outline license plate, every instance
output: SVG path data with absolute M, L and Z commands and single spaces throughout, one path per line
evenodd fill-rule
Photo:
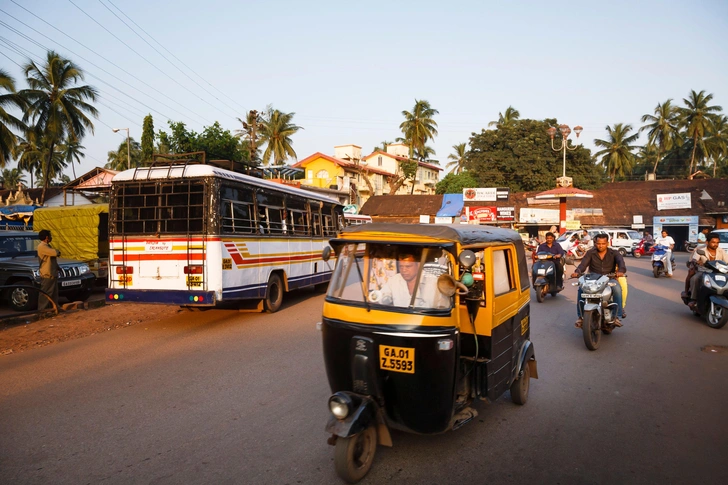
M 717 281 L 721 281 L 725 282 L 726 281 L 726 277 L 722 275 L 716 275 L 714 276 L 716 280 Z
M 62 287 L 72 286 L 76 286 L 81 284 L 81 280 L 70 280 L 61 282 Z
M 379 345 L 380 361 L 380 368 L 386 370 L 390 371 L 415 374 L 414 361 L 415 348 L 408 348 Z
M 537 272 L 538 275 L 545 275 L 546 271 L 546 270 L 542 268 L 543 269 L 538 269 Z

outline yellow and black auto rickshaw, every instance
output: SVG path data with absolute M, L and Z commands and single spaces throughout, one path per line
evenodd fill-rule
M 510 389 L 513 402 L 524 405 L 528 396 L 530 377 L 538 378 L 534 350 L 530 338 L 530 286 L 522 240 L 515 231 L 471 225 L 421 225 L 376 223 L 345 228 L 339 238 L 329 241 L 338 258 L 324 304 L 321 327 L 326 370 L 332 394 L 328 401 L 332 415 L 325 430 L 332 434 L 329 443 L 335 445 L 335 468 L 340 477 L 353 484 L 370 470 L 377 444 L 392 446 L 389 428 L 426 434 L 456 429 L 478 415 L 472 405 L 475 400 L 494 400 Z M 324 251 L 324 259 L 328 260 L 331 251 Z

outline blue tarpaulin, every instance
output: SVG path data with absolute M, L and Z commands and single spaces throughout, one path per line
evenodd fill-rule
M 443 194 L 443 202 L 441 207 L 435 216 L 446 217 L 456 217 L 460 216 L 464 205 L 463 194 Z

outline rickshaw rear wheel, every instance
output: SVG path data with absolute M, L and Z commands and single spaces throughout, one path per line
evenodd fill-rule
M 512 383 L 510 388 L 511 398 L 515 404 L 523 405 L 527 402 L 530 384 L 530 368 L 527 362 L 524 365 L 523 373 L 520 378 L 519 378 Z
M 597 350 L 599 346 L 601 338 L 601 326 L 600 315 L 596 312 L 590 311 L 584 313 L 582 326 L 584 343 L 589 350 Z
M 283 297 L 283 285 L 280 276 L 276 273 L 272 273 L 269 278 L 266 297 L 265 296 L 264 302 L 265 310 L 270 313 L 273 313 L 279 310 L 281 306 Z
M 336 441 L 334 461 L 336 471 L 339 476 L 348 483 L 355 483 L 361 480 L 368 472 L 372 466 L 377 444 L 377 435 L 375 426 L 370 426 L 358 434 L 348 438 L 338 437 Z

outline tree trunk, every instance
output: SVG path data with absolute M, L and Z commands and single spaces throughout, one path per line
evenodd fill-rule
M 697 148 L 697 132 L 693 139 L 694 143 L 691 158 L 689 173 L 689 178 L 692 176 L 693 172 L 693 168 L 696 150 Z
M 43 167 L 43 174 L 44 178 L 43 183 L 43 188 L 41 196 L 40 204 L 44 206 L 45 200 L 45 196 L 49 182 L 48 178 L 50 169 L 50 165 L 52 161 L 54 146 L 55 145 L 52 141 L 50 144 L 48 158 L 45 167 Z
M 653 174 L 655 174 L 655 180 L 656 178 L 656 169 L 659 162 L 661 158 L 661 151 L 662 150 L 658 151 L 658 155 L 655 162 L 653 169 Z

